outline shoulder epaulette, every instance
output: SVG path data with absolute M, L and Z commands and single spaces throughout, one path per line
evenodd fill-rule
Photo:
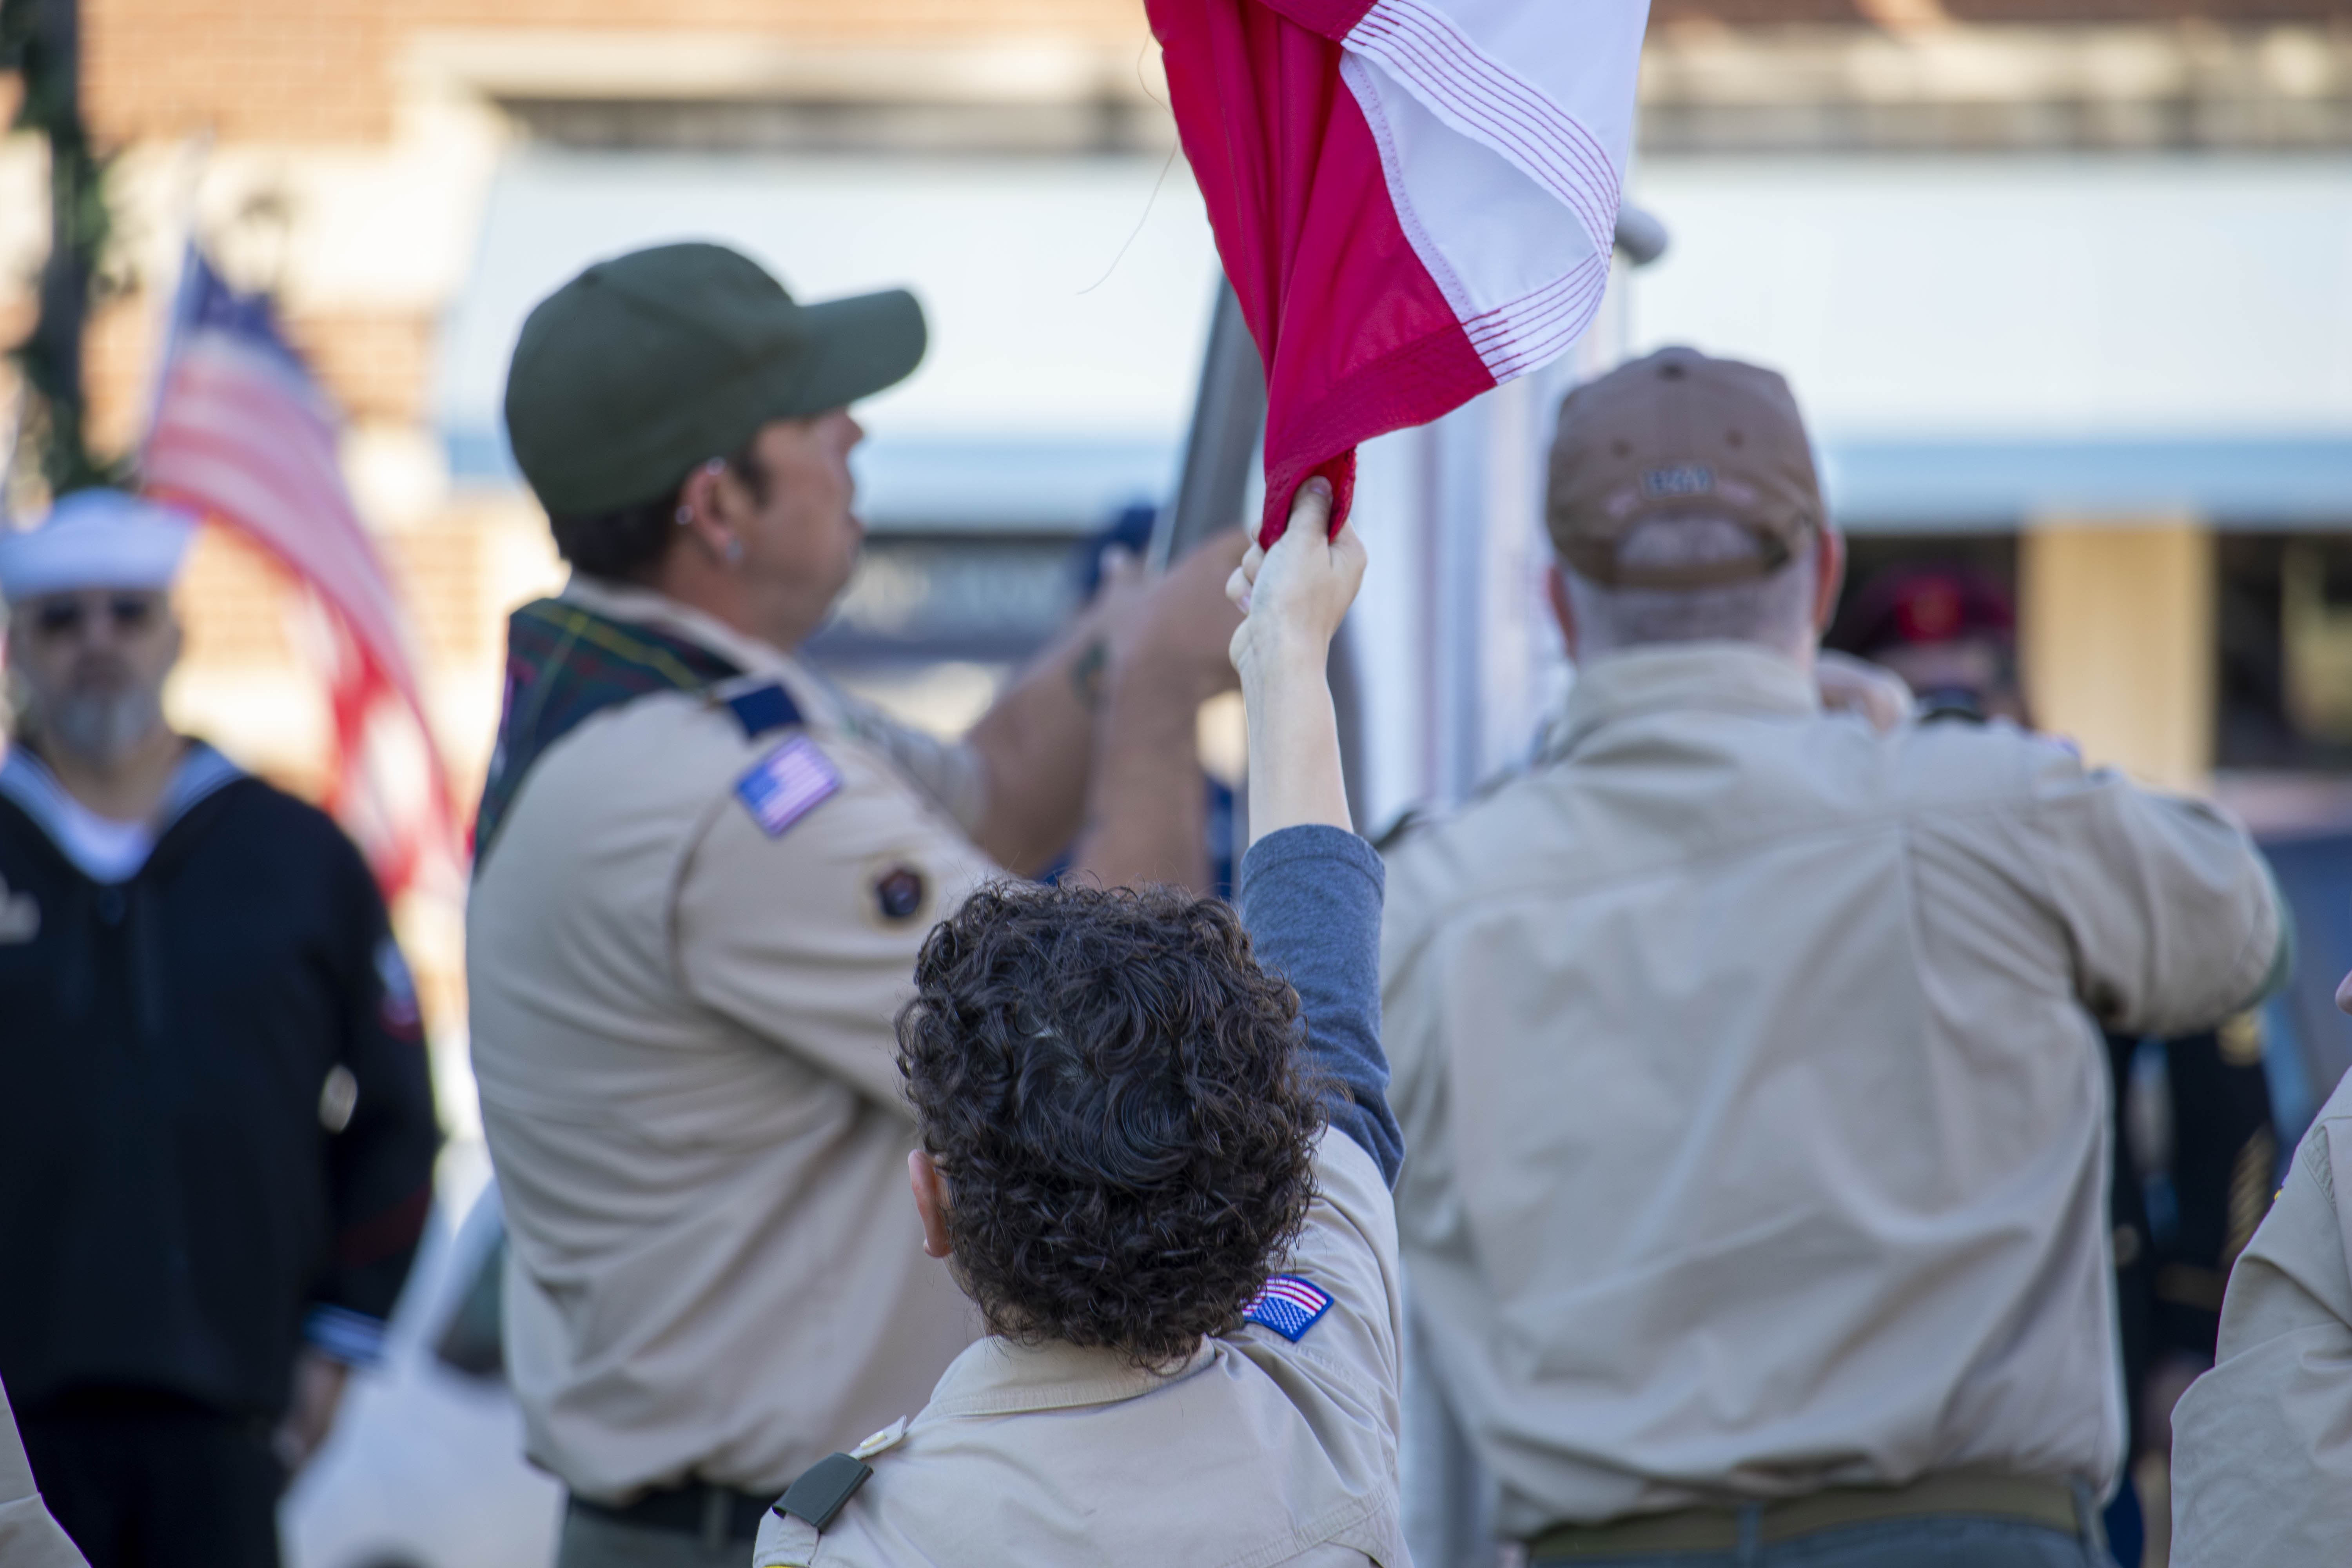
M 873 1473 L 872 1467 L 846 1453 L 835 1452 L 801 1475 L 772 1508 L 777 1515 L 797 1517 L 821 1532 Z
M 724 705 L 731 711 L 749 740 L 774 730 L 803 723 L 803 715 L 781 682 L 771 681 L 740 692 L 724 700 Z

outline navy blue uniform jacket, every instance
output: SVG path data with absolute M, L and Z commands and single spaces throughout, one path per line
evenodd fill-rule
M 91 1390 L 147 1390 L 237 1415 L 274 1416 L 288 1405 L 291 1367 L 306 1329 L 323 1321 L 363 1342 L 399 1294 L 426 1215 L 437 1131 L 416 1008 L 372 875 L 352 844 L 323 813 L 242 774 L 197 800 L 164 828 L 146 865 L 127 882 L 103 886 L 83 874 L 19 803 L 0 795 L 0 1372 L 20 1413 Z

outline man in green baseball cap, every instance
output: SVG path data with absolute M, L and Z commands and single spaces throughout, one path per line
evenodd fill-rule
M 814 305 L 798 304 L 758 263 L 719 245 L 677 243 L 594 264 L 536 307 L 525 323 L 510 368 L 505 411 L 517 459 L 551 516 L 586 519 L 668 496 L 700 458 L 735 454 L 772 422 L 803 420 L 840 409 L 907 378 L 923 357 L 927 334 L 920 309 L 909 292 L 896 289 Z
M 902 1184 L 916 1131 L 899 1088 L 892 1028 L 924 936 L 983 881 L 1040 870 L 1076 839 L 1078 869 L 1106 883 L 1204 883 L 1203 796 L 1192 736 L 1200 701 L 1234 683 L 1225 648 L 1237 621 L 1221 589 L 1244 548 L 1238 530 L 1150 583 L 1121 573 L 959 743 L 920 736 L 847 696 L 796 656 L 849 580 L 862 542 L 847 457 L 863 434 L 847 406 L 911 374 L 926 343 L 920 308 L 902 290 L 802 305 L 756 262 L 718 245 L 680 243 L 596 263 L 540 303 L 523 326 L 505 405 L 513 449 L 573 571 L 567 588 L 511 617 L 507 705 L 479 816 L 467 948 L 475 1065 L 513 1249 L 509 1359 L 532 1457 L 570 1489 L 559 1568 L 742 1562 L 765 1509 L 809 1465 L 925 1402 L 938 1375 L 980 1330 L 959 1289 L 904 1223 Z

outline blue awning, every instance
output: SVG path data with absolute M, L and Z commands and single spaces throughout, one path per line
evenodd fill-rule
M 1094 530 L 1127 505 L 1159 503 L 1167 493 L 1180 456 L 1177 437 L 1099 437 L 1010 435 L 964 438 L 886 435 L 871 437 L 853 452 L 860 516 L 877 530 L 1083 532 Z M 478 426 L 442 433 L 452 478 L 463 483 L 522 484 L 501 429 Z
M 820 299 L 903 284 L 923 300 L 932 337 L 924 363 L 908 382 L 858 406 L 870 437 L 856 458 L 864 514 L 877 527 L 1085 529 L 1124 505 L 1167 492 L 1191 405 L 1218 268 L 1201 200 L 1182 164 L 1154 156 L 923 158 L 582 152 L 528 147 L 508 158 L 491 184 L 474 270 L 440 329 L 434 414 L 455 479 L 516 483 L 500 418 L 506 365 L 523 318 L 535 302 L 590 261 L 646 245 L 692 237 L 730 243 L 768 264 L 801 299 Z
M 2017 528 L 2042 520 L 2180 515 L 2238 528 L 2352 527 L 2352 437 L 2319 436 L 2267 439 L 2121 438 L 2100 440 L 1837 440 L 1824 441 L 1819 454 L 1831 511 L 1842 525 L 1861 531 L 1941 531 Z

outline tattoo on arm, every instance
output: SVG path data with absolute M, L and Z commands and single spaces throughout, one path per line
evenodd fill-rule
M 1108 650 L 1104 640 L 1097 639 L 1087 647 L 1072 663 L 1069 677 L 1073 694 L 1082 707 L 1090 712 L 1098 711 L 1104 700 L 1104 688 L 1108 667 Z

